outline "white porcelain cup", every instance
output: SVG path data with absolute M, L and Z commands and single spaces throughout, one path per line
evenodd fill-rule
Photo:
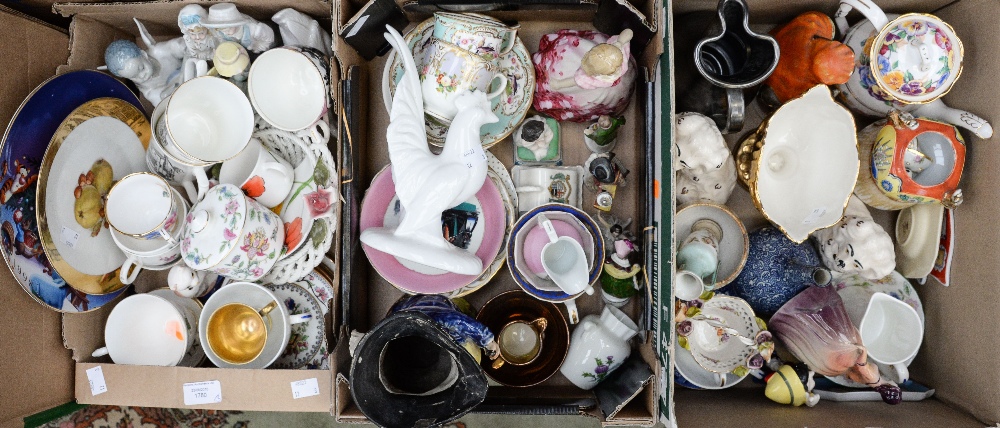
M 169 135 L 162 121 L 162 117 L 167 103 L 161 102 L 155 109 L 151 118 L 151 124 L 154 131 L 149 143 L 145 158 L 146 164 L 150 171 L 160 176 L 170 183 L 181 186 L 185 189 L 190 201 L 194 202 L 200 200 L 208 189 L 209 185 L 207 175 L 204 168 L 210 165 L 185 156 L 175 149 L 169 139 Z
M 163 118 L 169 138 L 179 151 L 188 157 L 206 163 L 222 162 L 234 157 L 247 146 L 254 128 L 254 113 L 248 98 L 237 86 L 225 79 L 212 76 L 204 76 L 192 79 L 179 86 L 167 101 Z
M 146 293 L 129 296 L 116 305 L 108 317 L 105 328 L 105 347 L 95 350 L 91 356 L 97 357 L 109 355 L 116 364 L 162 366 L 175 366 L 182 362 L 191 349 L 199 340 L 198 329 L 200 313 L 193 305 L 186 305 L 165 295 L 154 295 Z
M 323 120 L 328 108 L 329 91 L 328 86 L 328 66 L 324 55 L 314 49 L 292 46 L 286 46 L 269 50 L 260 55 L 252 64 L 248 76 L 248 94 L 257 113 L 266 121 L 278 129 L 289 131 L 299 131 L 310 127 Z
M 909 377 L 906 363 L 915 356 L 922 342 L 924 328 L 916 311 L 909 305 L 885 293 L 878 292 L 872 295 L 865 313 L 858 327 L 869 357 L 880 365 L 881 371 L 903 381 Z
M 684 270 L 678 270 L 675 275 L 673 285 L 675 297 L 680 300 L 689 301 L 697 299 L 704 293 L 706 287 L 702 278 L 698 275 L 690 271 Z
M 115 230 L 111 230 L 112 237 L 118 247 L 125 253 L 127 257 L 120 270 L 120 279 L 123 284 L 132 284 L 143 269 L 152 270 L 165 270 L 173 267 L 181 261 L 180 242 L 171 243 L 164 241 L 144 240 L 125 235 Z
M 258 139 L 252 138 L 247 147 L 237 156 L 223 163 L 220 171 L 219 180 L 221 184 L 233 184 L 241 187 L 244 193 L 253 198 L 269 209 L 280 204 L 286 198 L 292 187 L 294 176 L 292 166 L 280 156 L 273 153 L 264 147 Z
M 183 215 L 186 203 L 169 185 L 163 178 L 151 173 L 141 172 L 128 175 L 119 180 L 109 191 L 105 207 L 106 218 L 112 228 L 124 235 L 147 240 L 162 240 L 176 244 L 184 222 Z

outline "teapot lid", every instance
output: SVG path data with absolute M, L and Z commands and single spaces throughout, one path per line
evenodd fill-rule
M 930 102 L 946 94 L 957 80 L 962 71 L 963 45 L 951 26 L 935 16 L 926 14 L 905 14 L 891 21 L 875 36 L 869 52 L 872 73 L 879 87 L 901 102 L 911 104 L 922 104 Z
M 214 187 L 207 192 L 204 198 L 189 210 L 182 236 L 181 250 L 185 264 L 196 270 L 207 270 L 219 264 L 240 242 L 239 237 L 244 224 L 247 208 L 246 197 L 240 188 L 231 184 L 222 184 Z

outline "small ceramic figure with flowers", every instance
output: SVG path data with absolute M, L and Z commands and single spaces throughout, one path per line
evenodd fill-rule
M 584 131 L 584 140 L 587 147 L 594 153 L 606 153 L 612 151 L 616 146 L 619 127 L 625 123 L 624 117 L 613 117 L 606 115 L 601 115 L 598 120 L 587 127 Z
M 603 299 L 608 303 L 616 307 L 620 307 L 627 303 L 640 287 L 638 275 L 641 271 L 641 266 L 638 262 L 639 255 L 637 245 L 628 238 L 622 237 L 614 242 L 613 247 L 614 251 L 606 258 L 600 278 Z

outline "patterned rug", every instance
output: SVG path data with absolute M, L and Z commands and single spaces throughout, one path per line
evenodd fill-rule
M 128 407 L 92 405 L 50 423 L 44 426 L 54 428 L 161 428 L 190 427 L 207 428 L 222 427 L 245 428 L 249 426 L 250 421 L 242 418 L 243 412 L 237 411 L 230 411 Z

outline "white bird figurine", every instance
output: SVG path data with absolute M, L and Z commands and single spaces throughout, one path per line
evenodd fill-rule
M 397 228 L 370 228 L 362 231 L 360 238 L 363 243 L 375 249 L 397 257 L 431 267 L 465 275 L 479 275 L 483 268 L 482 261 L 473 253 L 455 246 L 444 238 L 442 232 L 441 213 L 466 201 L 478 192 L 486 180 L 487 162 L 481 143 L 480 129 L 483 124 L 499 122 L 485 93 L 477 90 L 458 95 L 455 100 L 458 111 L 452 122 L 440 155 L 431 154 L 426 138 L 423 100 L 419 75 L 408 45 L 396 30 L 388 26 L 385 36 L 402 60 L 405 71 L 393 97 L 387 134 L 392 176 L 399 201 L 404 209 L 402 220 Z

